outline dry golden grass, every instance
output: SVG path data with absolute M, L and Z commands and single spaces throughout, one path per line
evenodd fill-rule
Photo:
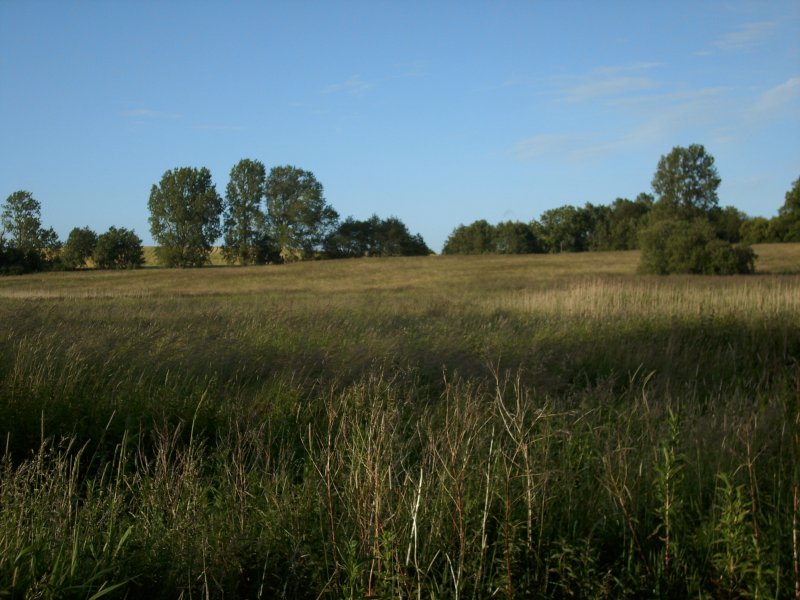
M 800 300 L 800 278 L 794 275 L 773 275 L 769 273 L 797 273 L 800 262 L 800 244 L 758 245 L 758 276 L 736 277 L 705 277 L 687 276 L 657 277 L 636 275 L 639 253 L 635 251 L 548 255 L 505 256 L 438 256 L 409 258 L 321 261 L 253 267 L 218 266 L 199 269 L 144 269 L 133 271 L 90 271 L 36 274 L 22 277 L 0 278 L 0 298 L 19 299 L 175 298 L 180 297 L 253 298 L 267 305 L 301 307 L 311 310 L 322 307 L 378 313 L 417 314 L 436 306 L 447 310 L 508 311 L 555 316 L 609 318 L 725 316 L 758 314 L 763 318 L 797 318 Z M 217 250 L 214 261 L 222 260 Z
M 152 246 L 145 246 L 144 249 L 145 267 L 156 267 L 160 266 L 156 253 L 156 247 Z M 214 247 L 209 257 L 211 265 L 219 266 L 227 264 L 222 255 L 221 247 Z
M 0 582 L 21 581 L 10 597 L 34 597 L 44 581 L 51 596 L 98 594 L 123 581 L 126 597 L 268 597 L 281 598 L 404 597 L 479 598 L 495 595 L 529 597 L 647 597 L 662 589 L 661 597 L 787 597 L 792 553 L 785 550 L 796 520 L 800 330 L 800 245 L 759 246 L 759 275 L 730 277 L 636 275 L 638 252 L 317 261 L 276 266 L 66 272 L 0 278 L 0 434 L 7 451 L 0 468 Z M 733 540 L 742 551 L 723 563 L 714 557 Z M 724 589 L 717 587 L 727 571 L 749 575 Z M 666 554 L 666 535 L 682 544 L 680 553 Z
M 757 272 L 762 273 L 800 273 L 800 243 L 786 243 L 784 244 L 760 244 L 752 246 L 758 257 L 756 262 Z

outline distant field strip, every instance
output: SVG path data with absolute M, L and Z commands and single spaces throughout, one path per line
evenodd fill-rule
M 566 285 L 510 292 L 487 298 L 483 304 L 487 308 L 556 316 L 574 316 L 600 319 L 608 317 L 623 318 L 741 318 L 746 320 L 757 316 L 763 319 L 800 319 L 800 276 L 763 277 L 710 280 L 706 278 L 659 279 L 649 278 L 592 278 L 581 281 L 569 281 Z

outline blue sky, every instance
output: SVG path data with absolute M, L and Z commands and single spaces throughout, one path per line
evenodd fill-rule
M 659 158 L 677 145 L 703 144 L 714 157 L 722 182 L 719 201 L 752 215 L 775 216 L 791 184 L 800 174 L 800 2 L 565 1 L 423 2 L 41 2 L 0 0 L 0 197 L 24 188 L 41 201 L 43 222 L 65 238 L 72 227 L 88 225 L 100 233 L 112 225 L 132 228 L 150 244 L 147 204 L 150 189 L 168 168 L 208 166 L 222 195 L 232 166 L 242 158 L 260 159 L 267 167 L 289 164 L 312 171 L 325 188 L 327 201 L 343 216 L 396 215 L 438 251 L 453 227 L 479 219 L 528 221 L 559 205 L 607 204 L 648 190 Z

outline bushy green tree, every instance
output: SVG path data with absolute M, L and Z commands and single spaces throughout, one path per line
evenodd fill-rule
M 753 273 L 755 255 L 749 246 L 737 246 L 721 236 L 734 237 L 743 215 L 727 211 L 735 223 L 727 232 L 723 222 L 726 212 L 718 210 L 716 190 L 720 182 L 714 166 L 714 160 L 701 145 L 693 145 L 688 148 L 674 148 L 669 155 L 661 157 L 652 185 L 659 197 L 649 217 L 649 225 L 640 231 L 641 256 L 639 268 L 640 272 L 659 274 L 681 273 L 704 274 L 720 274 Z
M 643 231 L 641 239 L 642 254 L 639 271 L 644 273 L 661 274 L 710 274 L 723 275 L 749 273 L 754 271 L 755 255 L 750 247 L 736 246 L 717 237 L 713 227 L 707 220 L 699 219 L 689 221 L 674 219 L 664 219 L 658 221 Z
M 347 258 L 371 256 L 375 249 L 375 233 L 378 217 L 374 215 L 369 220 L 359 220 L 349 217 L 340 223 L 336 230 L 325 239 L 324 246 L 326 255 L 332 258 Z
M 742 227 L 748 217 L 745 213 L 732 206 L 727 206 L 723 208 L 716 208 L 711 211 L 709 216 L 710 220 L 714 226 L 718 237 L 731 243 L 739 243 L 742 239 Z
M 166 171 L 159 184 L 152 186 L 148 205 L 151 213 L 149 220 L 153 238 L 159 246 L 156 253 L 164 265 L 172 267 L 198 267 L 207 263 L 213 245 L 220 235 L 220 216 L 222 212 L 222 202 L 212 181 L 210 171 L 206 168 L 184 167 Z
M 454 229 L 446 241 L 443 250 L 443 254 L 521 254 L 543 252 L 542 246 L 534 233 L 531 225 L 525 223 L 513 221 L 506 221 L 493 225 L 484 220 L 479 220 L 467 225 L 461 225 Z
M 775 219 L 774 229 L 779 240 L 785 242 L 800 242 L 800 176 L 793 182 L 792 186 L 785 196 L 785 201 L 783 205 L 779 210 L 779 214 Z
M 770 220 L 763 217 L 753 217 L 745 220 L 740 227 L 741 241 L 746 244 L 754 244 L 778 241 L 774 238 L 774 234 Z
M 623 198 L 617 198 L 613 203 L 603 219 L 596 220 L 590 238 L 590 250 L 630 250 L 639 248 L 639 232 L 645 224 L 653 203 L 653 197 L 643 192 L 634 201 Z
M 335 231 L 324 242 L 325 253 L 330 257 L 335 258 L 373 256 L 416 256 L 427 255 L 431 253 L 420 234 L 412 235 L 405 224 L 396 217 L 390 217 L 386 219 L 380 219 L 377 215 L 373 215 L 370 219 L 362 221 L 348 217 L 345 221 L 341 222 Z
M 517 221 L 509 221 L 501 222 L 494 226 L 493 239 L 493 251 L 500 254 L 524 254 L 541 252 L 540 245 L 529 224 Z
M 424 256 L 432 253 L 419 234 L 411 234 L 406 225 L 396 216 L 377 221 L 375 229 L 375 247 L 374 254 L 380 256 Z
M 311 172 L 291 166 L 272 167 L 266 182 L 266 195 L 269 236 L 276 242 L 282 260 L 295 260 L 313 257 L 315 252 L 321 249 L 323 242 L 335 229 L 338 223 L 338 213 L 324 200 L 323 187 Z
M 547 210 L 531 225 L 535 235 L 541 242 L 545 250 L 552 253 L 585 251 L 589 249 L 589 243 L 594 224 L 593 219 L 593 213 L 591 209 L 584 209 L 569 205 Z
M 51 228 L 46 229 L 41 226 L 41 204 L 28 191 L 18 191 L 11 194 L 4 203 L 0 212 L 0 221 L 2 225 L 0 232 L 0 245 L 2 249 L 2 262 L 0 268 L 8 272 L 23 272 L 39 270 L 50 265 L 55 259 L 61 244 L 55 231 Z
M 264 254 L 261 250 L 265 240 L 265 216 L 260 207 L 266 191 L 266 170 L 262 163 L 255 160 L 243 159 L 232 168 L 226 190 L 223 224 L 224 243 L 222 247 L 223 255 L 228 263 L 253 264 L 263 261 Z
M 67 269 L 75 269 L 82 268 L 87 266 L 87 261 L 92 258 L 98 239 L 98 235 L 87 226 L 83 228 L 73 228 L 70 232 L 68 237 L 62 249 L 62 261 Z
M 134 231 L 123 228 L 118 228 L 111 226 L 107 232 L 99 236 L 93 253 L 93 261 L 98 268 L 105 269 L 129 269 L 141 267 L 144 263 L 144 257 L 141 239 L 136 235 Z
M 481 219 L 474 222 L 468 225 L 460 225 L 454 229 L 448 237 L 444 245 L 442 252 L 444 254 L 486 254 L 494 252 L 494 227 L 485 220 Z
M 718 204 L 717 190 L 721 182 L 712 156 L 707 153 L 703 145 L 693 144 L 687 147 L 674 147 L 670 153 L 660 158 L 652 183 L 652 187 L 658 198 L 655 208 L 659 214 L 659 218 L 672 218 L 691 219 L 708 215 Z

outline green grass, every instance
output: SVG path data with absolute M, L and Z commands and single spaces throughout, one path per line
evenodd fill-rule
M 186 597 L 341 598 L 628 597 L 790 598 L 794 595 L 800 433 L 800 245 L 759 246 L 758 276 L 725 278 L 636 276 L 637 252 L 511 257 L 439 257 L 326 261 L 264 267 L 59 273 L 0 279 L 0 432 L 5 450 L 0 472 L 0 597 Z

